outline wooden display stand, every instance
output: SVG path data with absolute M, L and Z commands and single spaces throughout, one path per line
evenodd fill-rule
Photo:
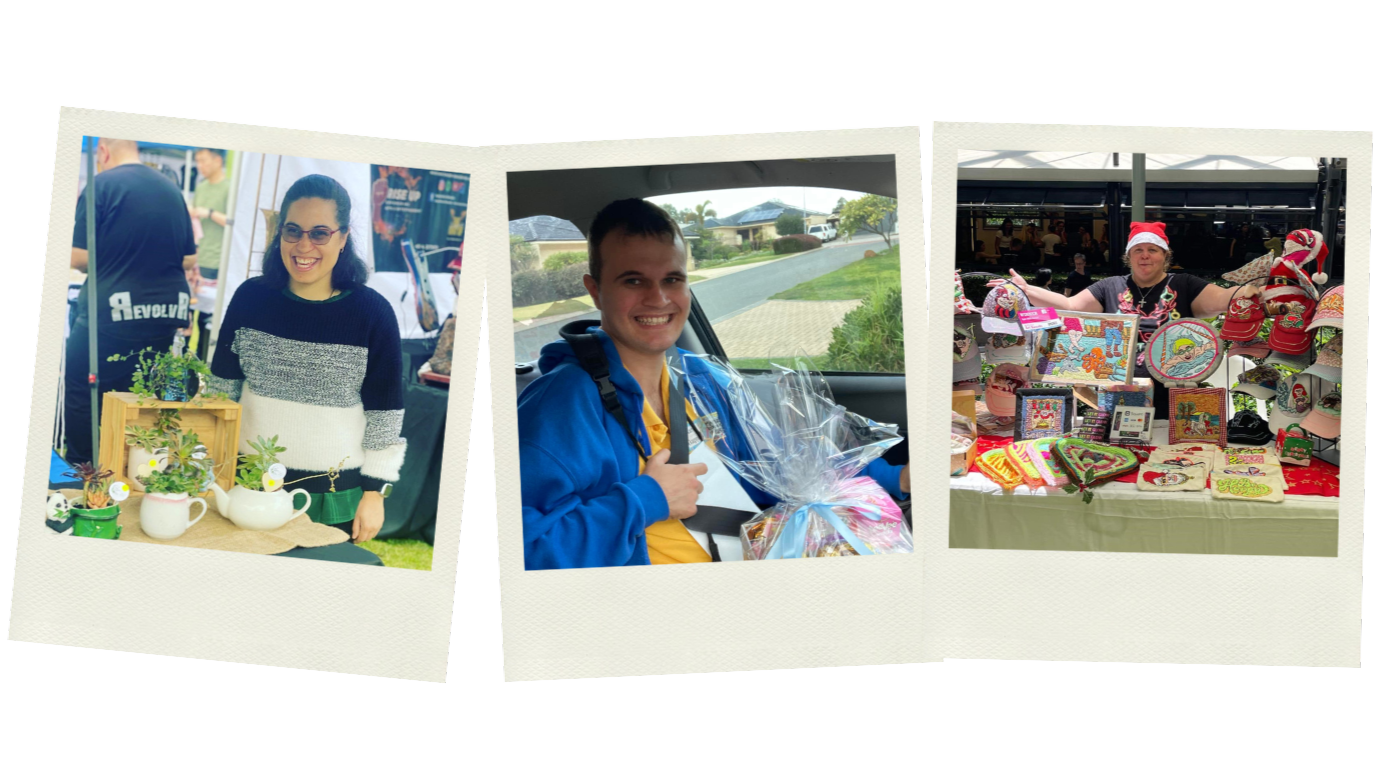
M 202 398 L 188 402 L 172 402 L 153 399 L 140 399 L 130 392 L 107 392 L 103 397 L 99 455 L 101 468 L 113 470 L 117 480 L 129 481 L 127 461 L 129 449 L 125 442 L 125 428 L 130 425 L 153 427 L 161 410 L 179 409 L 181 418 L 181 430 L 195 432 L 213 460 L 217 477 L 216 482 L 225 489 L 231 490 L 235 479 L 241 419 L 239 402 Z

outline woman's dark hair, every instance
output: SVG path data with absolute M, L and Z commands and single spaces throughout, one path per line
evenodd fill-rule
M 333 201 L 336 205 L 335 219 L 345 232 L 346 241 L 331 273 L 331 283 L 334 288 L 343 291 L 364 286 L 368 275 L 366 264 L 357 253 L 352 234 L 347 231 L 351 215 L 351 201 L 347 192 L 339 182 L 325 175 L 311 174 L 299 179 L 288 189 L 281 203 L 278 224 L 271 243 L 263 257 L 260 279 L 268 286 L 284 289 L 288 286 L 290 278 L 281 256 L 280 229 L 284 226 L 289 206 L 302 199 L 317 198 Z
M 1032 286 L 1046 288 L 1051 284 L 1053 274 L 1051 268 L 1039 268 L 1035 277 L 1031 284 Z

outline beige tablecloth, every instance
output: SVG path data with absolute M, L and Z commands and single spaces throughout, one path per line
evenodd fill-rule
M 321 547 L 348 541 L 349 535 L 334 527 L 313 522 L 302 514 L 278 529 L 266 532 L 243 530 L 219 514 L 213 496 L 206 497 L 209 505 L 207 514 L 178 538 L 166 541 L 151 538 L 144 533 L 140 525 L 140 505 L 145 493 L 134 492 L 122 503 L 118 522 L 123 528 L 120 540 L 155 544 L 270 555 L 282 553 L 298 547 Z M 81 491 L 62 490 L 69 497 L 80 497 Z M 197 515 L 199 508 L 196 503 L 191 510 L 190 518 Z
M 1020 487 L 1008 494 L 984 476 L 976 473 L 950 479 L 950 548 L 1310 556 L 1337 557 L 1339 498 L 1288 495 L 1282 503 L 1245 502 L 1214 499 L 1209 492 L 1142 493 L 1132 484 L 1109 483 L 1095 489 L 1092 504 L 1057 489 Z

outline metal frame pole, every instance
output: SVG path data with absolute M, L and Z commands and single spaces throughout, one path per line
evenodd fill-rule
M 93 465 L 100 469 L 100 455 L 98 359 L 98 337 L 97 256 L 95 224 L 96 220 L 95 205 L 95 157 L 97 137 L 91 137 L 87 152 L 86 169 L 85 203 L 87 239 L 87 273 L 86 284 L 88 303 L 89 375 L 91 452 Z
M 1131 221 L 1136 222 L 1145 222 L 1146 216 L 1145 210 L 1146 196 L 1146 153 L 1132 153 L 1132 194 Z
M 225 175 L 231 178 L 228 194 L 226 218 L 220 255 L 217 292 L 214 309 L 209 325 L 209 334 L 203 336 L 208 346 L 207 356 L 210 366 L 217 346 L 216 339 L 219 333 L 227 286 L 223 279 L 228 266 L 233 233 L 236 220 L 238 189 L 242 157 L 242 153 L 235 151 L 227 151 L 232 157 L 232 163 Z M 254 245 L 254 234 L 250 239 L 250 244 Z

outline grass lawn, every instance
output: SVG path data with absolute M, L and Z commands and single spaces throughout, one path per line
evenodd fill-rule
M 777 364 L 784 367 L 796 368 L 796 359 L 804 359 L 810 363 L 814 369 L 821 369 L 826 363 L 826 355 L 811 357 L 778 357 L 756 358 L 735 358 L 729 359 L 729 364 L 738 369 L 751 369 L 758 370 L 769 369 L 772 364 Z
M 900 253 L 898 244 L 892 248 L 878 253 L 875 257 L 862 259 L 832 272 L 805 282 L 769 297 L 778 300 L 826 301 L 863 299 L 879 287 L 900 284 Z
M 544 317 L 580 312 L 594 308 L 588 296 L 574 298 L 513 308 L 513 322 L 519 322 Z
M 771 250 L 765 250 L 734 257 L 726 261 L 702 263 L 701 269 L 713 269 L 734 267 L 773 260 L 787 256 L 794 253 L 776 254 Z M 800 253 L 805 251 L 796 251 Z
M 433 547 L 423 541 L 415 540 L 373 540 L 358 545 L 376 554 L 388 567 L 418 570 L 432 570 Z

